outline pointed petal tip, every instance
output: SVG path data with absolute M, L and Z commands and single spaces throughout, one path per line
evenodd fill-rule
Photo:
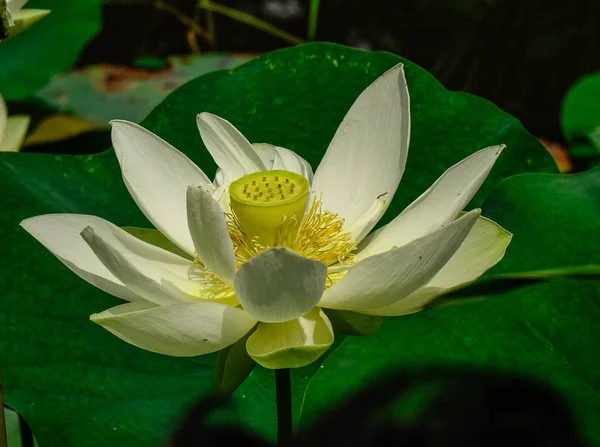
M 235 130 L 239 132 L 231 122 L 224 118 L 216 114 L 209 112 L 201 112 L 197 114 L 196 120 L 198 126 L 204 125 L 209 126 L 214 126 L 215 124 L 222 123 L 232 126 Z
M 57 216 L 57 214 L 41 214 L 43 215 L 32 216 L 24 219 L 19 223 L 19 227 L 20 226 L 30 233 L 34 231 L 34 227 L 38 222 L 43 220 L 47 218 L 51 218 Z
M 490 146 L 480 149 L 472 154 L 473 155 L 480 153 L 488 153 L 492 154 L 494 163 L 496 160 L 501 154 L 506 147 L 506 145 L 504 144 L 497 144 L 499 145 L 494 145 Z M 465 160 L 469 159 L 469 157 L 468 156 Z M 457 163 L 458 164 L 462 163 L 463 159 L 461 162 Z
M 392 67 L 382 74 L 379 78 L 381 78 L 393 75 L 398 76 L 399 80 L 403 80 L 403 81 L 406 86 L 404 63 L 400 62 Z
M 205 122 L 212 119 L 224 119 L 219 116 L 209 112 L 200 112 L 202 113 L 198 113 L 196 118 L 198 123 L 203 122 Z
M 503 151 L 506 147 L 506 145 L 504 144 L 498 144 L 500 145 L 495 145 L 490 147 L 489 149 L 495 149 L 496 151 L 495 155 L 496 155 L 497 158 Z
M 29 231 L 28 227 L 31 222 L 39 216 L 31 216 L 33 217 L 26 218 L 20 221 L 19 226 L 29 232 Z
M 481 212 L 482 212 L 481 208 L 476 208 L 466 213 L 463 217 L 470 216 L 471 219 L 475 219 L 481 216 Z
M 118 128 L 121 125 L 125 125 L 125 126 L 129 125 L 133 127 L 142 127 L 137 124 L 127 120 L 119 119 L 112 119 L 114 120 L 110 120 L 108 124 L 110 125 L 112 129 Z
M 102 324 L 100 322 L 106 318 L 106 311 L 102 311 L 104 312 L 100 312 L 94 313 L 89 316 L 89 320 L 94 323 L 100 325 Z

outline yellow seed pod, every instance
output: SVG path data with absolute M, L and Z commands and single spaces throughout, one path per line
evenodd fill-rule
M 253 173 L 242 177 L 230 184 L 229 191 L 232 209 L 247 235 L 251 238 L 258 236 L 258 240 L 262 245 L 273 246 L 276 229 L 284 220 L 294 218 L 300 222 L 304 214 L 309 196 L 309 184 L 306 178 L 293 172 L 282 170 L 272 170 Z

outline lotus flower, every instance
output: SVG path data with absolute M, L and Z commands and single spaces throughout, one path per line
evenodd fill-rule
M 21 225 L 75 273 L 100 289 L 129 302 L 91 316 L 91 320 L 127 342 L 150 351 L 173 356 L 197 356 L 221 350 L 250 334 L 245 344 L 248 354 L 263 367 L 274 369 L 306 366 L 317 359 L 333 344 L 334 330 L 323 309 L 345 310 L 372 315 L 398 316 L 421 310 L 428 301 L 450 288 L 473 281 L 500 260 L 512 236 L 493 222 L 480 216 L 480 210 L 462 212 L 487 176 L 504 146 L 487 147 L 450 168 L 426 191 L 389 224 L 369 234 L 385 212 L 400 183 L 408 153 L 410 126 L 409 97 L 402 65 L 397 65 L 378 78 L 358 97 L 340 125 L 314 175 L 310 164 L 289 149 L 265 144 L 251 144 L 229 121 L 205 112 L 197 116 L 201 139 L 219 167 L 214 182 L 181 152 L 144 128 L 125 121 L 112 121 L 112 138 L 126 187 L 147 218 L 160 233 L 126 231 L 99 217 L 70 214 L 43 215 L 24 220 Z

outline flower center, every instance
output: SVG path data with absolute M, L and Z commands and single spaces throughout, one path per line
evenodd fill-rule
M 296 226 L 304 215 L 309 195 L 309 184 L 307 179 L 300 175 L 289 171 L 280 170 L 258 172 L 246 175 L 231 183 L 229 191 L 232 210 L 248 237 L 252 239 L 257 238 L 260 244 L 266 246 L 273 246 L 277 228 L 285 221 L 294 222 Z

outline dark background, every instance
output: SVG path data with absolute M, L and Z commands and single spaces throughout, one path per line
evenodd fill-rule
M 322 0 L 320 4 L 316 40 L 329 41 L 360 48 L 393 52 L 414 61 L 436 76 L 449 89 L 466 91 L 488 99 L 520 119 L 532 134 L 548 140 L 558 141 L 562 139 L 558 121 L 561 100 L 569 87 L 579 78 L 600 68 L 600 0 L 594 0 L 368 0 Z M 195 0 L 106 0 L 103 13 L 103 30 L 88 46 L 81 56 L 79 65 L 104 62 L 131 66 L 137 58 L 144 56 L 165 57 L 172 54 L 188 54 L 194 52 L 211 52 L 260 53 L 292 45 L 281 39 L 225 16 L 198 9 Z M 310 0 L 219 0 L 218 3 L 251 14 L 306 40 Z M 189 27 L 182 24 L 189 17 L 210 34 L 208 38 L 196 37 L 197 46 L 191 46 L 186 36 Z

